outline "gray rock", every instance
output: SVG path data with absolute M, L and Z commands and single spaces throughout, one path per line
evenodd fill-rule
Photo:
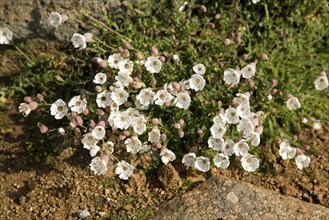
M 157 220 L 168 219 L 178 219 L 182 220 L 205 219 L 278 219 L 282 220 L 287 219 L 329 219 L 329 209 L 322 206 L 309 203 L 268 190 L 246 183 L 228 179 L 223 177 L 214 177 L 203 183 L 193 190 L 174 199 L 165 204 L 161 205 L 160 209 L 153 218 Z

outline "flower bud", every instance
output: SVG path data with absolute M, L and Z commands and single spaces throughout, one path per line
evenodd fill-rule
M 38 93 L 37 96 L 37 100 L 40 101 L 44 101 L 44 96 L 42 94 Z
M 124 47 L 129 50 L 131 50 L 133 48 L 131 44 L 130 43 L 126 41 L 125 43 L 124 41 Z
M 103 68 L 107 68 L 107 62 L 101 58 L 99 57 L 95 57 L 91 60 L 100 67 Z
M 275 79 L 274 78 L 271 82 L 271 87 L 273 88 L 277 86 L 278 85 L 278 81 Z
M 248 83 L 251 89 L 255 89 L 256 91 L 257 87 L 255 85 L 254 81 L 255 80 L 249 79 Z
M 118 51 L 123 57 L 124 55 L 124 49 L 122 47 L 118 47 Z
M 76 124 L 79 126 L 83 126 L 83 119 L 79 116 L 77 116 L 75 120 Z
M 126 139 L 126 135 L 122 134 L 119 135 L 119 140 L 123 141 L 124 140 Z
M 230 39 L 226 38 L 224 41 L 224 45 L 226 46 L 230 44 L 231 43 Z
M 101 93 L 102 91 L 102 87 L 98 85 L 96 87 L 95 85 L 95 90 L 97 93 Z
M 125 49 L 124 50 L 124 56 L 125 58 L 129 58 L 130 57 L 130 53 L 129 50 Z
M 157 118 L 152 118 L 152 124 L 156 125 L 160 123 L 159 119 Z
M 215 17 L 216 20 L 218 20 L 222 17 L 221 16 L 220 14 L 216 14 Z
M 99 109 L 96 110 L 96 114 L 98 114 L 100 116 L 104 115 L 105 113 L 103 110 Z
M 268 55 L 266 53 L 262 53 L 261 56 L 261 60 L 266 61 L 270 60 L 269 59 Z
M 176 54 L 174 54 L 172 58 L 174 62 L 174 63 L 179 64 L 180 60 L 179 56 Z
M 198 139 L 197 137 L 197 142 L 201 144 L 203 141 L 203 140 L 200 136 Z
M 201 5 L 199 9 L 202 13 L 206 13 L 207 11 L 207 10 L 206 6 L 202 5 Z
M 61 128 L 58 128 L 58 134 L 62 136 L 66 135 L 65 134 L 65 129 L 63 127 L 59 127 Z
M 80 138 L 74 138 L 73 141 L 74 145 L 77 146 L 81 145 L 82 144 Z
M 89 124 L 90 128 L 94 128 L 96 125 L 95 121 L 94 120 L 90 120 L 90 126 Z
M 136 54 L 135 52 L 135 58 L 139 60 L 142 60 L 143 59 L 143 55 L 141 53 L 137 52 Z
M 180 138 L 183 138 L 185 134 L 184 131 L 180 130 L 178 133 Z
M 83 110 L 83 114 L 86 115 L 90 114 L 89 113 L 89 110 L 87 108 Z
M 92 33 L 86 33 L 82 36 L 84 36 L 86 40 L 86 42 L 90 42 L 91 41 L 93 36 Z
M 165 56 L 160 56 L 160 60 L 163 64 L 166 60 Z
M 181 129 L 181 125 L 178 123 L 177 123 L 173 126 L 177 129 Z
M 167 140 L 167 136 L 164 132 L 162 135 L 161 133 L 161 139 L 162 141 L 166 141 Z
M 154 45 L 151 49 L 151 53 L 155 56 L 158 56 L 159 54 L 158 50 Z
M 303 117 L 301 121 L 304 125 L 305 124 L 308 122 L 307 118 Z
M 240 44 L 241 42 L 241 34 L 239 31 L 236 36 L 236 40 L 235 38 L 237 44 Z
M 80 137 L 81 136 L 81 132 L 80 128 L 76 127 L 74 130 L 74 134 L 76 137 Z
M 181 123 L 182 127 L 185 123 L 186 122 L 182 119 L 180 119 L 179 122 L 180 125 Z
M 30 102 L 28 105 L 31 110 L 32 111 L 37 109 L 38 105 L 38 103 L 36 102 Z
M 144 83 L 140 82 L 133 81 L 131 84 L 131 85 L 134 89 L 138 89 L 142 88 L 143 84 Z
M 243 54 L 241 58 L 243 61 L 247 61 L 248 59 L 248 55 L 247 54 Z
M 260 135 L 263 133 L 263 127 L 264 126 L 261 125 L 257 126 L 257 127 L 255 131 L 257 133 Z
M 216 25 L 214 23 L 210 22 L 209 24 L 208 22 L 208 27 L 212 29 L 215 29 L 216 27 Z
M 48 131 L 48 127 L 43 124 L 44 123 L 38 122 L 37 125 L 40 130 L 40 131 L 42 134 L 47 132 Z
M 198 135 L 202 135 L 203 134 L 203 130 L 202 129 L 198 129 L 197 132 Z
M 24 102 L 28 104 L 31 102 L 32 102 L 32 98 L 29 96 L 25 96 L 24 98 Z
M 101 126 L 105 128 L 105 122 L 103 121 L 99 121 L 97 125 L 100 126 Z

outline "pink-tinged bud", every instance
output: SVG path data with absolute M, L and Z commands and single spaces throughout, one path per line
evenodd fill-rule
M 162 135 L 161 133 L 161 139 L 162 141 L 166 141 L 167 140 L 167 136 L 164 132 Z
M 253 118 L 252 120 L 252 124 L 255 126 L 259 125 L 259 118 Z
M 247 61 L 248 59 L 248 55 L 247 54 L 243 54 L 241 58 L 243 61 Z
M 199 9 L 202 13 L 206 13 L 207 11 L 207 10 L 206 6 L 202 5 L 201 5 Z
M 278 81 L 275 79 L 274 78 L 271 82 L 271 87 L 273 88 L 277 86 L 278 85 Z
M 295 97 L 291 94 L 287 94 L 286 97 L 288 99 Z
M 124 140 L 128 137 L 127 136 L 123 134 L 120 134 L 119 136 L 119 140 L 123 141 Z
M 92 41 L 92 37 L 93 37 L 92 33 L 86 33 L 82 36 L 84 36 L 86 40 L 86 42 L 88 42 Z
M 104 124 L 105 128 L 108 123 L 108 116 L 104 114 L 105 115 L 100 116 L 99 121 L 100 122 L 104 122 L 105 126 Z
M 48 127 L 43 124 L 44 123 L 38 122 L 37 125 L 40 130 L 40 131 L 42 134 L 47 132 L 48 131 Z
M 298 148 L 296 148 L 296 156 L 301 155 L 303 155 L 304 154 L 302 150 Z
M 129 50 L 125 49 L 124 50 L 124 56 L 125 58 L 129 58 L 130 57 L 130 53 Z
M 74 138 L 73 141 L 74 145 L 77 146 L 81 145 L 82 144 L 80 138 Z
M 295 135 L 293 137 L 293 142 L 296 142 L 298 139 L 298 137 L 299 136 Z
M 183 138 L 185 134 L 184 131 L 182 131 L 182 130 L 178 132 L 180 138 Z
M 151 49 L 151 53 L 155 56 L 158 56 L 159 54 L 158 50 L 154 45 Z
M 172 58 L 174 62 L 174 63 L 179 64 L 180 60 L 179 56 L 176 54 L 174 54 Z
M 97 57 L 95 57 L 91 60 L 100 67 L 103 68 L 107 68 L 107 62 L 101 58 Z
M 310 146 L 309 145 L 305 145 L 303 148 L 305 149 L 303 150 L 309 150 L 310 148 Z
M 123 133 L 124 135 L 129 136 L 132 134 L 127 130 L 126 129 Z
M 143 59 L 143 55 L 141 53 L 137 52 L 136 54 L 135 52 L 135 58 L 139 60 L 142 60 Z
M 227 46 L 231 43 L 231 40 L 227 38 L 227 39 L 224 40 L 224 45 Z
M 131 83 L 131 85 L 134 89 L 138 89 L 142 88 L 143 84 L 142 82 L 134 81 Z
M 192 146 L 194 147 L 190 148 L 189 152 L 192 153 L 193 153 L 197 154 L 198 150 L 198 147 L 196 146 Z
M 179 83 L 175 82 L 174 83 L 173 81 L 172 86 L 175 91 L 180 91 L 180 89 L 181 87 Z
M 162 63 L 164 63 L 166 61 L 166 57 L 164 56 L 160 56 L 160 58 L 159 58 Z
M 77 127 L 77 125 L 76 121 L 71 121 L 73 122 L 69 122 L 71 123 L 69 124 L 71 129 L 73 129 Z
M 96 86 L 95 87 L 95 91 L 98 93 L 102 92 L 102 87 L 98 85 Z
M 76 124 L 79 126 L 83 126 L 83 119 L 79 116 L 77 116 L 75 120 Z
M 37 109 L 38 107 L 38 103 L 36 102 L 30 102 L 28 105 L 29 107 L 32 111 Z
M 105 128 L 105 122 L 103 121 L 99 121 L 97 125 L 100 126 L 101 126 Z
M 261 60 L 266 61 L 270 60 L 269 59 L 269 57 L 266 53 L 262 53 L 261 56 Z
M 54 77 L 57 81 L 62 82 L 64 82 L 63 78 L 59 75 L 55 75 Z
M 44 96 L 42 94 L 38 93 L 37 96 L 36 96 L 38 101 L 44 101 Z
M 254 80 L 250 79 L 249 78 L 248 83 L 251 89 L 255 89 L 256 91 L 257 87 L 255 85 Z
M 239 31 L 236 36 L 236 43 L 239 44 L 241 43 L 241 34 Z
M 257 133 L 260 135 L 263 133 L 263 127 L 264 126 L 261 125 L 257 126 L 257 127 L 255 131 Z
M 201 144 L 203 141 L 203 140 L 200 136 L 198 139 L 197 137 L 197 142 Z
M 95 121 L 94 120 L 90 120 L 90 126 L 89 124 L 90 128 L 94 128 L 96 125 Z
M 210 22 L 209 24 L 208 22 L 208 27 L 212 29 L 215 29 L 216 27 L 216 25 L 214 23 Z
M 255 115 L 256 118 L 260 118 L 263 114 L 264 116 L 264 112 L 262 111 L 257 111 Z
M 168 100 L 165 104 L 166 107 L 170 107 L 171 106 L 171 102 L 169 101 Z
M 76 127 L 74 130 L 74 134 L 76 137 L 80 137 L 81 136 L 81 132 L 80 128 Z
M 151 122 L 152 120 L 152 124 L 156 125 L 160 123 L 159 119 L 157 118 L 152 118 Z
M 58 134 L 62 136 L 66 135 L 65 134 L 65 129 L 63 127 L 59 127 L 61 128 L 58 128 Z
M 183 126 L 185 123 L 186 122 L 182 119 L 181 119 L 177 122 Z
M 326 77 L 327 76 L 326 71 L 325 72 L 324 70 L 320 72 L 320 76 L 322 77 Z
M 24 98 L 24 102 L 28 104 L 28 103 L 32 102 L 32 98 L 29 96 L 25 96 Z
M 125 43 L 124 41 L 124 47 L 129 50 L 131 50 L 133 48 L 131 44 L 130 43 L 126 41 Z
M 162 147 L 161 143 L 158 143 L 154 145 L 155 147 L 155 149 L 161 149 Z
M 151 85 L 154 86 L 157 84 L 157 80 L 154 78 L 152 78 L 151 81 Z
M 68 20 L 68 16 L 64 14 L 62 14 L 61 17 L 61 22 L 63 23 L 67 21 Z
M 202 135 L 203 134 L 203 130 L 202 129 L 198 129 L 197 132 L 198 135 Z
M 124 106 L 128 108 L 132 106 L 132 103 L 128 101 L 124 103 Z
M 87 108 L 83 110 L 83 114 L 86 115 L 90 114 L 89 113 L 89 110 Z
M 71 116 L 74 118 L 78 116 L 77 112 L 71 112 Z
M 97 109 L 96 112 L 97 115 L 101 116 L 105 114 L 105 112 L 103 110 L 99 109 Z
M 123 57 L 124 55 L 124 49 L 122 47 L 118 47 L 118 53 L 120 53 Z
M 173 126 L 177 129 L 181 129 L 181 124 L 177 123 Z
M 215 17 L 216 20 L 218 20 L 222 17 L 221 16 L 220 14 L 216 14 Z
M 271 92 L 272 95 L 274 95 L 279 91 L 276 89 L 272 89 Z

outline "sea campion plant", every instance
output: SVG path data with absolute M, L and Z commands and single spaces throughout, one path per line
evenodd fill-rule
M 152 155 L 152 158 L 166 164 L 179 160 L 188 168 L 196 169 L 202 172 L 208 172 L 213 164 L 218 168 L 225 169 L 229 167 L 233 157 L 239 158 L 242 168 L 248 172 L 255 172 L 262 163 L 262 144 L 269 143 L 277 146 L 276 151 L 283 159 L 294 159 L 298 169 L 309 167 L 310 159 L 306 151 L 313 152 L 311 147 L 306 148 L 304 143 L 294 142 L 295 147 L 291 147 L 295 130 L 289 131 L 311 123 L 319 127 L 319 122 L 307 107 L 307 98 L 299 90 L 305 85 L 289 84 L 294 81 L 289 74 L 292 70 L 288 68 L 284 69 L 282 62 L 290 64 L 287 60 L 280 60 L 287 50 L 297 59 L 305 59 L 288 50 L 279 46 L 270 26 L 264 30 L 264 24 L 254 24 L 256 19 L 264 15 L 251 12 L 255 7 L 264 7 L 266 22 L 269 22 L 269 7 L 266 3 L 255 1 L 246 3 L 246 8 L 239 6 L 238 0 L 226 5 L 210 4 L 206 6 L 193 3 L 173 4 L 161 1 L 155 5 L 151 3 L 126 3 L 123 7 L 125 11 L 125 17 L 115 14 L 109 15 L 102 21 L 84 12 L 84 14 L 99 31 L 98 35 L 75 33 L 71 39 L 73 46 L 76 50 L 75 55 L 86 62 L 93 61 L 97 66 L 90 72 L 79 79 L 79 87 L 60 96 L 48 96 L 44 90 L 35 97 L 26 97 L 19 107 L 19 111 L 26 117 L 34 111 L 49 114 L 61 122 L 57 128 L 50 123 L 38 122 L 40 132 L 49 135 L 65 137 L 77 146 L 88 150 L 91 157 L 90 167 L 94 174 L 105 175 L 110 168 L 125 181 L 131 176 L 136 168 L 136 160 L 146 154 Z M 327 90 L 328 80 L 325 71 L 319 66 L 324 64 L 319 62 L 316 67 L 318 71 L 312 81 L 312 91 Z M 60 14 L 54 12 L 49 15 L 50 24 L 54 27 L 65 25 Z M 267 40 L 275 45 L 259 45 L 257 40 L 262 40 L 259 29 L 265 34 L 271 33 Z M 248 13 L 245 24 L 237 20 L 237 16 L 243 18 Z M 55 79 L 59 82 L 66 81 L 56 74 Z M 273 14 L 277 6 L 273 6 Z

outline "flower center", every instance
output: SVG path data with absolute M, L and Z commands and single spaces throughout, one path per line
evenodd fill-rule
M 153 61 L 152 64 L 153 66 L 157 66 L 157 62 L 155 61 Z
M 76 101 L 75 105 L 78 106 L 82 105 L 81 104 L 81 101 Z
M 58 106 L 57 109 L 59 111 L 63 111 L 63 106 Z
M 101 99 L 101 101 L 106 101 L 106 97 L 104 96 L 102 96 Z

